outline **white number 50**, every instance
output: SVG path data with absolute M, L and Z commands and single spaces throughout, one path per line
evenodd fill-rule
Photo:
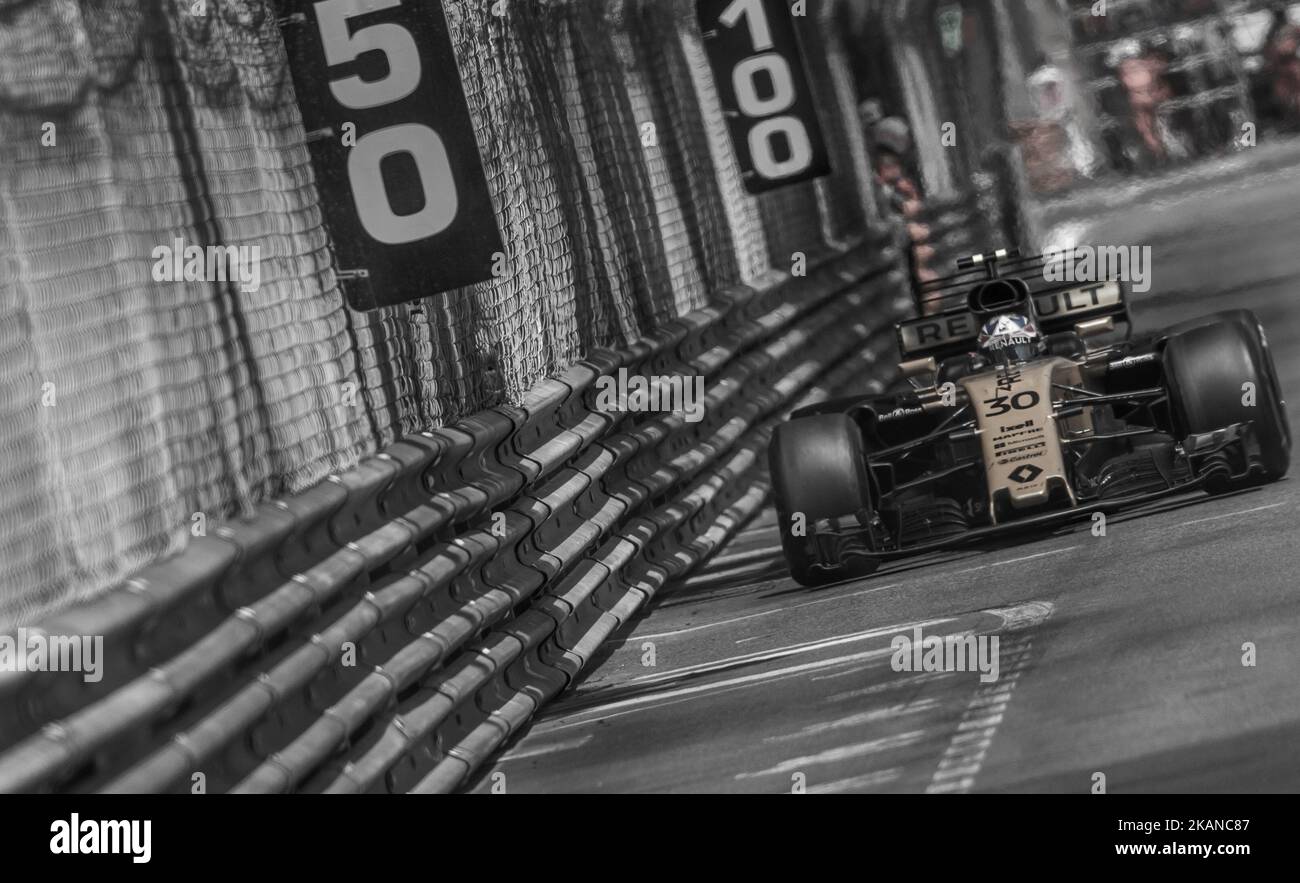
M 400 25 L 392 23 L 373 24 L 349 34 L 348 18 L 401 5 L 401 0 L 324 0 L 314 4 L 326 62 L 331 67 L 355 60 L 365 51 L 379 50 L 385 54 L 389 71 L 383 79 L 368 82 L 355 75 L 331 81 L 330 88 L 337 101 L 346 107 L 360 109 L 370 108 L 392 103 L 411 94 L 419 85 L 421 68 L 418 48 L 411 33 Z
M 362 135 L 347 156 L 348 175 L 359 222 L 370 237 L 387 244 L 403 244 L 427 238 L 445 230 L 455 218 L 459 204 L 457 190 L 444 140 L 430 127 L 414 122 L 396 124 Z M 353 74 L 330 82 L 329 89 L 341 106 L 356 109 L 372 109 L 399 101 L 417 91 L 422 77 L 420 52 L 413 36 L 405 27 L 392 22 L 369 25 L 349 34 L 349 18 L 402 5 L 402 0 L 323 0 L 314 4 L 326 62 L 330 67 L 353 61 L 365 52 L 378 50 L 384 54 L 389 72 L 382 79 L 367 81 Z M 403 153 L 412 157 L 425 204 L 414 213 L 399 215 L 393 209 L 381 169 L 384 158 Z

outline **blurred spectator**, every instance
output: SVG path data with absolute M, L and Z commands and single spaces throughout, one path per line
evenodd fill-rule
M 872 128 L 872 139 L 875 145 L 875 175 L 888 200 L 889 207 L 904 220 L 908 238 L 911 244 L 909 262 L 914 284 L 922 284 L 939 277 L 930 265 L 935 253 L 929 242 L 931 230 L 920 220 L 925 208 L 922 194 L 908 163 L 912 147 L 911 134 L 907 123 L 899 117 L 886 117 L 876 121 Z
M 1043 56 L 1026 81 L 1034 106 L 1036 117 L 1028 127 L 1020 125 L 1025 134 L 1023 147 L 1036 146 L 1043 155 L 1035 157 L 1046 192 L 1071 185 L 1078 176 L 1090 177 L 1097 167 L 1098 158 L 1088 135 L 1079 118 L 1077 97 L 1070 79 L 1062 69 Z
M 1278 118 L 1291 127 L 1300 124 L 1300 28 L 1288 22 L 1284 12 L 1278 11 L 1265 44 L 1265 58 L 1269 76 L 1272 83 L 1272 96 Z
M 1166 117 L 1161 111 L 1163 105 L 1174 96 L 1167 78 L 1169 63 L 1168 54 L 1154 45 L 1146 44 L 1122 52 L 1117 65 L 1117 75 L 1127 96 L 1131 122 L 1137 138 L 1138 155 L 1129 157 L 1138 165 L 1162 165 L 1174 160 L 1186 158 L 1190 152 L 1183 138 L 1170 126 Z
M 910 131 L 906 123 L 899 117 L 887 117 L 876 122 L 873 128 L 873 135 L 876 148 L 875 167 L 876 177 L 894 202 L 893 208 L 906 218 L 918 216 L 922 209 L 919 190 L 907 166 L 907 162 L 911 149 Z

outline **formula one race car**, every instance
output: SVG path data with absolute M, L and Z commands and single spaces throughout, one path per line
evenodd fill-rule
M 1144 336 L 1132 334 L 1124 282 L 1063 283 L 1045 267 L 1058 256 L 1018 257 L 1017 252 L 1000 251 L 961 260 L 956 275 L 925 284 L 916 295 L 920 317 L 897 324 L 901 374 L 908 379 L 896 393 L 825 402 L 797 412 L 776 430 L 770 449 L 770 468 L 786 561 L 799 584 L 816 585 L 873 572 L 884 560 L 957 546 L 997 534 L 1042 527 L 1199 488 L 1214 494 L 1281 478 L 1288 470 L 1291 442 L 1285 406 L 1263 330 L 1249 310 L 1222 312 Z

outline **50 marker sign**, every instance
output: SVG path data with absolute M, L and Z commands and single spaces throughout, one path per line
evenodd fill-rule
M 697 16 L 747 191 L 758 193 L 828 174 L 831 167 L 806 76 L 787 0 L 697 0 Z
M 503 247 L 441 5 L 430 0 L 302 0 L 280 20 L 330 234 L 342 269 L 366 269 L 370 285 L 348 291 L 354 309 L 395 304 L 491 278 L 493 255 Z

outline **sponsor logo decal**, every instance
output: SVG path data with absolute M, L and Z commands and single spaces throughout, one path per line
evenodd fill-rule
M 1042 469 L 1030 463 L 1026 463 L 1011 472 L 1007 477 L 1019 484 L 1027 484 L 1031 482 L 1043 473 Z
M 911 416 L 915 416 L 924 413 L 924 408 L 918 407 L 907 407 L 899 406 L 888 412 L 880 414 L 878 419 L 884 421 L 898 419 Z
M 1003 314 L 988 321 L 982 329 L 979 339 L 980 348 L 987 351 L 998 351 L 1014 345 L 1032 344 L 1040 338 L 1034 323 L 1024 316 L 1015 314 Z

